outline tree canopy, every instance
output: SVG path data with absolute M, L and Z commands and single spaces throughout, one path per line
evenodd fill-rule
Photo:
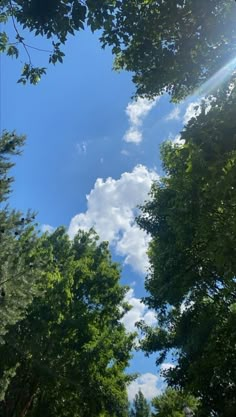
M 52 44 L 49 52 L 49 62 L 53 64 L 63 61 L 64 54 L 61 47 L 66 41 L 69 35 L 74 35 L 88 25 L 92 31 L 100 30 L 102 46 L 111 46 L 116 59 L 115 68 L 119 69 L 123 68 L 133 73 L 133 80 L 136 86 L 136 94 L 152 97 L 167 92 L 171 94 L 173 100 L 179 100 L 191 93 L 223 66 L 235 57 L 236 51 L 236 31 L 235 27 L 236 7 L 234 0 L 177 0 L 144 0 L 140 1 L 118 0 L 87 1 L 77 0 L 55 0 L 51 2 L 44 0 L 3 0 L 0 6 L 0 17 L 2 22 L 12 21 L 15 32 L 15 40 L 11 41 L 5 30 L 0 33 L 0 51 L 4 51 L 9 55 L 18 57 L 20 45 L 28 56 L 19 81 L 24 83 L 28 80 L 36 84 L 47 68 L 40 68 L 32 64 L 30 57 L 30 48 L 35 45 L 27 45 L 27 33 L 21 29 L 31 30 L 35 34 L 49 39 Z
M 128 308 L 123 299 L 127 289 L 119 284 L 119 267 L 113 263 L 106 243 L 97 243 L 97 237 L 92 231 L 88 233 L 80 232 L 71 242 L 64 228 L 58 228 L 53 234 L 44 236 L 44 246 L 49 258 L 46 276 L 43 282 L 44 294 L 41 298 L 35 298 L 29 309 L 26 317 L 10 329 L 5 339 L 5 344 L 0 348 L 1 362 L 1 375 L 5 369 L 14 369 L 14 376 L 6 389 L 4 402 L 0 404 L 0 414 L 6 417 L 15 416 L 26 416 L 34 417 L 43 415 L 50 417 L 57 415 L 62 417 L 109 416 L 123 417 L 127 415 L 128 405 L 126 386 L 132 378 L 124 373 L 128 363 L 133 342 L 133 334 L 127 334 L 120 320 Z
M 184 417 L 189 408 L 199 416 L 234 417 L 236 413 L 236 202 L 236 74 L 211 97 L 202 101 L 199 110 L 181 133 L 181 144 L 163 143 L 161 152 L 165 176 L 153 185 L 149 199 L 143 206 L 137 222 L 152 238 L 149 248 L 150 270 L 145 282 L 147 293 L 145 304 L 156 311 L 157 325 L 151 328 L 143 323 L 138 324 L 145 335 L 140 344 L 147 354 L 158 352 L 157 364 L 161 364 L 171 353 L 177 365 L 165 371 L 168 389 L 153 401 L 154 417 Z M 120 267 L 113 262 L 106 242 L 100 242 L 94 231 L 80 232 L 71 240 L 63 226 L 52 233 L 40 235 L 34 222 L 34 213 L 23 214 L 8 207 L 7 202 L 12 180 L 8 173 L 13 164 L 9 158 L 20 153 L 25 138 L 5 131 L 0 139 L 0 362 L 0 415 L 7 417 L 88 417 L 128 417 L 127 385 L 133 378 L 125 373 L 130 357 L 135 335 L 127 333 L 121 320 L 129 307 L 124 300 L 127 288 L 120 285 Z M 140 1 L 120 0 L 54 0 L 2 0 L 0 6 L 0 51 L 17 58 L 22 48 L 27 55 L 19 82 L 36 84 L 47 69 L 33 65 L 30 50 L 38 48 L 27 43 L 28 32 L 50 41 L 49 63 L 63 62 L 64 53 L 61 49 L 70 35 L 74 35 L 86 25 L 93 31 L 100 30 L 101 46 L 110 46 L 115 57 L 115 68 L 132 72 L 137 96 L 152 97 L 168 92 L 174 101 L 179 101 L 197 89 L 228 63 L 236 66 L 235 0 L 144 0 Z M 136 396 L 131 411 L 131 417 L 150 417 L 150 407 L 140 391 Z M 15 39 L 10 39 L 7 32 L 11 21 Z
M 236 17 L 236 5 L 234 0 L 212 0 L 208 1 L 202 0 L 164 0 L 130 1 L 117 1 L 111 21 L 104 28 L 102 39 L 105 45 L 113 45 L 113 51 L 116 55 L 116 68 L 123 68 L 133 73 L 133 80 L 137 88 L 136 94 L 151 97 L 167 92 L 172 96 L 172 100 L 178 101 L 194 91 L 230 60 L 235 58 L 236 51 L 235 47 L 236 35 L 235 23 Z
M 234 326 L 236 299 L 236 219 L 235 215 L 236 203 L 236 126 L 234 110 L 236 103 L 235 78 L 231 83 L 219 91 L 210 104 L 202 103 L 199 116 L 192 118 L 181 134 L 184 144 L 180 145 L 167 142 L 162 147 L 162 159 L 166 176 L 153 186 L 149 201 L 143 206 L 139 224 L 151 235 L 152 239 L 149 250 L 151 269 L 146 281 L 146 288 L 149 294 L 144 301 L 157 312 L 158 326 L 153 330 L 143 326 L 146 337 L 142 347 L 148 352 L 160 351 L 159 363 L 161 363 L 168 352 L 173 352 L 178 365 L 166 373 L 169 384 L 187 389 L 202 400 L 202 416 L 214 412 L 218 416 L 234 416 L 236 408 L 236 335 Z

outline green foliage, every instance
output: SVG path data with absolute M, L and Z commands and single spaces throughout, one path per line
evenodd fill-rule
M 192 92 L 230 60 L 235 57 L 236 49 L 235 13 L 236 7 L 234 0 L 178 0 L 144 0 L 140 1 L 118 0 L 86 0 L 56 0 L 52 1 L 44 0 L 6 0 L 1 2 L 0 9 L 1 21 L 12 20 L 16 35 L 17 47 L 13 42 L 14 50 L 10 49 L 11 56 L 18 56 L 18 47 L 22 46 L 29 58 L 30 70 L 35 71 L 44 70 L 32 65 L 29 52 L 30 47 L 19 32 L 23 29 L 27 29 L 33 32 L 37 36 L 42 36 L 52 41 L 52 51 L 49 57 L 49 63 L 63 62 L 64 54 L 61 50 L 61 46 L 66 42 L 68 37 L 83 29 L 86 23 L 92 31 L 101 30 L 101 42 L 103 46 L 110 45 L 116 57 L 115 68 L 124 68 L 133 73 L 133 80 L 137 87 L 136 94 L 152 97 L 168 91 L 172 96 L 172 100 L 179 100 Z M 4 51 L 9 45 L 3 31 L 3 41 L 0 45 L 0 49 Z M 35 77 L 27 77 L 27 81 L 34 82 Z
M 151 411 L 150 406 L 149 404 L 140 390 L 139 391 L 135 396 L 133 403 L 133 407 L 131 409 L 130 413 L 130 417 L 150 417 L 151 415 Z
M 6 417 L 13 415 L 42 416 L 78 417 L 106 415 L 120 417 L 126 416 L 128 404 L 126 390 L 126 386 L 132 378 L 124 373 L 128 363 L 133 342 L 133 335 L 127 334 L 120 320 L 128 309 L 123 299 L 127 289 L 119 284 L 120 273 L 117 265 L 113 263 L 106 243 L 98 243 L 98 239 L 94 232 L 87 233 L 81 232 L 71 241 L 63 228 L 59 228 L 51 235 L 44 236 L 44 247 L 49 256 L 47 277 L 44 281 L 44 297 L 35 298 L 25 319 L 11 329 L 7 335 L 5 344 L 0 350 L 0 354 L 4 364 L 3 368 L 11 369 L 17 364 L 16 374 L 5 394 L 5 400 L 0 407 L 0 413 Z
M 78 0 L 56 0 L 52 1 L 44 0 L 3 0 L 0 5 L 0 22 L 5 23 L 12 23 L 15 34 L 15 39 L 11 43 L 5 31 L 0 32 L 0 52 L 6 52 L 9 56 L 17 58 L 22 50 L 27 56 L 27 62 L 25 62 L 21 75 L 18 82 L 24 84 L 28 82 L 32 84 L 37 84 L 40 80 L 42 75 L 46 73 L 46 68 L 36 66 L 32 63 L 30 52 L 31 48 L 41 50 L 33 45 L 29 45 L 22 34 L 24 29 L 34 32 L 34 36 L 42 36 L 51 41 L 51 49 L 43 51 L 49 54 L 49 58 L 48 62 L 54 64 L 58 62 L 62 63 L 64 54 L 60 47 L 66 42 L 69 35 L 73 35 L 78 31 L 84 28 L 84 24 L 87 18 L 88 10 L 86 2 Z
M 17 323 L 25 317 L 28 308 L 34 297 L 41 294 L 39 283 L 43 276 L 42 268 L 45 263 L 44 251 L 42 247 L 41 242 L 34 230 L 34 214 L 29 212 L 25 215 L 18 211 L 12 210 L 5 204 L 10 192 L 10 186 L 13 180 L 8 174 L 14 163 L 9 160 L 16 155 L 20 154 L 25 138 L 14 133 L 3 132 L 0 142 L 0 318 L 0 346 L 6 342 L 7 334 L 13 325 Z M 3 400 L 11 380 L 15 375 L 18 365 L 17 361 L 12 365 L 5 364 L 3 368 L 2 357 L 1 359 L 0 400 Z
M 28 81 L 32 84 L 36 85 L 40 80 L 42 75 L 46 73 L 46 68 L 36 68 L 34 67 L 30 64 L 25 64 L 23 68 L 21 76 L 19 80 L 18 79 L 18 83 L 21 83 L 25 85 L 27 82 Z
M 14 210 L 10 210 L 4 203 L 7 199 L 10 192 L 10 186 L 13 180 L 9 175 L 9 170 L 15 164 L 8 158 L 19 154 L 25 139 L 23 136 L 18 136 L 14 133 L 4 132 L 0 140 L 0 240 L 0 313 L 1 317 L 0 326 L 0 344 L 4 342 L 4 337 L 10 325 L 15 324 L 18 320 L 24 316 L 27 307 L 34 296 L 38 291 L 35 286 L 41 275 L 41 264 L 43 259 L 41 256 L 40 241 L 34 231 L 33 222 L 34 214 L 29 212 L 25 216 L 20 212 Z
M 159 364 L 163 361 L 167 352 L 175 352 L 177 364 L 176 368 L 169 370 L 166 375 L 169 384 L 187 389 L 202 400 L 202 415 L 234 416 L 236 408 L 236 334 L 235 330 L 236 274 L 236 219 L 235 215 L 236 201 L 236 126 L 235 113 L 236 97 L 235 82 L 233 79 L 230 87 L 225 86 L 211 102 L 210 110 L 203 101 L 200 116 L 192 119 L 182 133 L 181 138 L 186 142 L 181 146 L 166 142 L 162 148 L 162 156 L 166 177 L 153 186 L 150 199 L 143 207 L 139 223 L 152 237 L 149 251 L 151 271 L 146 280 L 146 288 L 150 295 L 145 300 L 148 305 L 156 310 L 158 319 L 158 326 L 153 330 L 141 325 L 146 336 L 142 347 L 148 352 L 160 351 Z
M 194 416 L 198 406 L 198 401 L 192 396 L 181 391 L 179 391 L 169 388 L 167 388 L 165 392 L 159 396 L 154 398 L 152 402 L 154 409 L 153 417 L 186 417 L 186 411 L 188 411 L 190 415 Z
M 213 0 L 209 1 L 203 0 L 154 0 L 128 1 L 116 1 L 110 17 L 103 24 L 102 41 L 104 45 L 111 45 L 116 56 L 116 68 L 125 69 L 133 73 L 133 80 L 137 87 L 136 94 L 154 97 L 167 91 L 171 95 L 173 100 L 178 101 L 196 89 L 236 55 L 235 43 L 236 38 L 235 21 L 236 4 L 234 0 Z

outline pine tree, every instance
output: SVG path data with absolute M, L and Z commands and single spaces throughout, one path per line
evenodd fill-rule
M 130 417 L 150 417 L 151 413 L 149 404 L 145 398 L 141 390 L 139 390 L 139 391 L 135 396 L 133 403 L 133 407 L 131 409 L 130 413 Z

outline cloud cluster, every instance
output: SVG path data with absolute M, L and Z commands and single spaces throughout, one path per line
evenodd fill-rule
M 135 271 L 145 275 L 148 264 L 148 260 L 146 252 L 149 241 L 149 238 L 145 232 L 139 229 L 135 221 L 137 213 L 137 206 L 143 203 L 147 198 L 152 182 L 158 178 L 157 174 L 153 171 L 148 170 L 144 165 L 136 165 L 132 172 L 124 172 L 119 179 L 116 180 L 110 177 L 105 180 L 98 178 L 95 183 L 94 187 L 87 196 L 87 212 L 80 213 L 73 217 L 70 223 L 68 233 L 72 237 L 76 234 L 79 229 L 88 230 L 92 227 L 94 227 L 101 239 L 109 241 L 117 254 L 124 257 L 124 262 L 132 266 Z
M 122 323 L 125 325 L 126 329 L 130 332 L 137 330 L 135 327 L 135 323 L 141 320 L 145 321 L 146 324 L 151 326 L 155 324 L 156 320 L 154 312 L 150 310 L 143 304 L 139 298 L 134 297 L 134 290 L 130 289 L 126 295 L 125 299 L 132 307 L 132 309 L 127 313 L 125 315 L 122 319 Z
M 129 129 L 126 132 L 123 139 L 127 142 L 133 143 L 137 144 L 141 142 L 143 138 L 142 133 L 142 127 L 144 119 L 155 105 L 159 99 L 159 97 L 155 99 L 151 100 L 144 98 L 138 97 L 137 100 L 133 101 L 129 103 L 126 109 L 126 113 L 128 117 L 130 125 Z
M 129 385 L 127 391 L 128 391 L 128 395 L 129 401 L 133 401 L 135 397 L 135 396 L 140 389 L 144 396 L 147 400 L 150 400 L 154 397 L 160 394 L 160 389 L 156 386 L 159 381 L 159 380 L 158 376 L 151 373 L 146 373 L 141 375 L 134 381 Z

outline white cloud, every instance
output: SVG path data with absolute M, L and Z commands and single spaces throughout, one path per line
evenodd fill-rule
M 183 139 L 181 139 L 181 135 L 179 133 L 178 136 L 177 134 L 173 140 L 173 144 L 176 145 L 181 146 L 185 144 L 185 140 Z
M 181 111 L 179 107 L 174 107 L 174 109 L 167 115 L 165 119 L 166 121 L 179 120 L 180 118 L 180 113 Z
M 41 225 L 41 229 L 42 233 L 46 233 L 46 232 L 50 234 L 54 232 L 55 228 L 50 225 L 46 224 L 42 224 L 44 225 Z
M 172 363 L 163 363 L 162 365 L 161 363 L 160 370 L 161 373 L 167 371 L 167 370 L 175 368 L 175 365 Z
M 123 139 L 127 142 L 139 144 L 143 139 L 142 132 L 142 127 L 144 119 L 155 105 L 159 99 L 159 97 L 152 100 L 145 98 L 138 97 L 135 101 L 129 103 L 126 109 L 126 113 L 129 119 L 130 127 L 126 132 Z
M 110 243 L 118 254 L 124 257 L 124 262 L 131 265 L 135 271 L 144 274 L 148 266 L 148 260 L 146 250 L 149 242 L 149 238 L 145 232 L 139 229 L 135 221 L 135 217 L 137 214 L 137 206 L 145 201 L 149 193 L 152 182 L 158 178 L 157 174 L 153 171 L 149 171 L 144 165 L 136 165 L 132 172 L 124 172 L 119 179 L 116 180 L 110 177 L 105 180 L 98 178 L 95 183 L 94 187 L 87 196 L 87 211 L 76 215 L 72 219 L 69 226 L 69 234 L 72 238 L 79 229 L 88 230 L 92 227 L 94 227 L 101 239 L 111 242 Z
M 135 396 L 140 389 L 144 396 L 147 400 L 151 400 L 154 397 L 160 394 L 160 389 L 156 386 L 159 381 L 159 380 L 158 376 L 151 373 L 146 373 L 141 375 L 138 378 L 130 384 L 127 389 L 129 401 L 133 401 L 135 397 Z
M 150 310 L 143 304 L 139 298 L 134 297 L 134 290 L 131 288 L 127 293 L 125 299 L 132 307 L 132 309 L 127 313 L 125 315 L 121 320 L 124 325 L 129 332 L 137 331 L 137 328 L 135 327 L 135 323 L 141 320 L 145 321 L 146 324 L 151 326 L 155 324 L 156 320 L 154 312 Z
M 192 118 L 196 118 L 200 113 L 200 101 L 198 100 L 199 101 L 191 102 L 187 107 L 183 118 L 183 122 L 185 126 Z
M 205 99 L 202 96 L 202 98 L 194 102 L 191 103 L 187 106 L 183 119 L 184 126 L 185 125 L 193 118 L 196 118 L 201 112 L 201 104 L 202 100 L 204 100 L 205 106 L 205 114 L 206 114 L 210 111 L 212 104 L 213 101 L 215 101 L 215 98 L 213 97 Z
M 131 126 L 126 132 L 124 136 L 124 140 L 127 142 L 131 143 L 135 143 L 137 144 L 141 142 L 143 138 L 142 133 L 137 127 Z

